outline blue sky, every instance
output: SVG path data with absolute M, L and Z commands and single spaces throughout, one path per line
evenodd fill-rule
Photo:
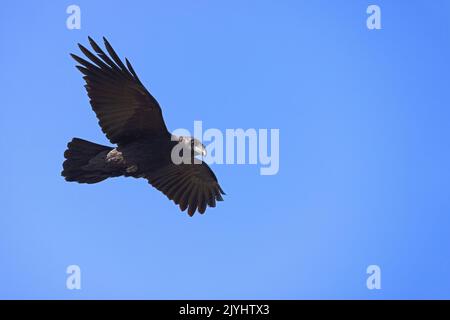
M 320 1 L 87 1 L 4 1 L 0 13 L 0 84 L 3 102 L 0 111 L 0 141 L 2 176 L 0 180 L 0 298 L 123 299 L 275 299 L 321 298 L 346 299 L 450 298 L 450 233 L 449 63 L 450 5 L 447 1 Z M 190 218 L 144 180 L 116 178 L 92 186 L 65 182 L 60 173 L 66 144 L 73 136 L 108 144 L 89 105 L 82 79 L 68 53 L 79 52 L 76 43 L 87 44 L 87 35 L 99 40 L 106 35 L 121 57 L 128 57 L 145 85 L 161 103 L 168 129 L 192 128 L 194 120 L 202 120 L 205 128 L 280 128 L 280 171 L 275 176 L 261 176 L 256 165 L 212 165 L 227 195 L 224 202 L 216 208 Z M 366 7 L 372 3 L 382 7 L 382 31 L 366 29 Z M 66 267 L 73 264 L 81 266 L 82 290 L 66 289 Z M 366 267 L 373 264 L 381 266 L 382 290 L 366 289 Z M 81 30 L 66 29 L 66 8 L 73 3 L 81 7 Z

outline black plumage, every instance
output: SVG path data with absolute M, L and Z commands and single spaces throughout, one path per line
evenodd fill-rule
M 178 205 L 182 211 L 188 209 L 188 213 L 191 217 L 196 211 L 204 213 L 207 207 L 215 207 L 217 201 L 222 201 L 223 192 L 213 172 L 205 162 L 194 163 L 193 157 L 206 151 L 196 139 L 189 137 L 179 137 L 175 142 L 173 136 L 166 127 L 159 104 L 142 83 L 128 60 L 123 63 L 107 40 L 103 38 L 108 55 L 89 37 L 89 41 L 97 56 L 79 43 L 79 48 L 90 61 L 73 54 L 70 55 L 79 63 L 76 67 L 81 71 L 92 108 L 98 118 L 100 127 L 112 144 L 117 144 L 116 148 L 101 145 L 77 138 L 72 140 L 64 154 L 65 158 L 62 174 L 67 181 L 75 181 L 81 183 L 96 183 L 111 177 L 126 176 L 138 178 L 146 178 L 150 183 Z M 184 142 L 191 146 L 191 163 L 175 164 L 171 158 L 171 151 L 177 144 Z

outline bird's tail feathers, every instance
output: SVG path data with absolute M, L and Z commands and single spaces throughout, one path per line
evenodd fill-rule
M 104 180 L 111 176 L 107 171 L 101 170 L 101 167 L 97 170 L 92 167 L 91 160 L 98 156 L 101 153 L 106 153 L 113 149 L 112 148 L 94 143 L 78 138 L 73 138 L 71 142 L 68 143 L 67 149 L 64 153 L 65 160 L 63 164 L 63 170 L 61 175 L 64 176 L 66 181 L 75 181 L 81 183 L 86 183 L 90 184 L 99 182 Z

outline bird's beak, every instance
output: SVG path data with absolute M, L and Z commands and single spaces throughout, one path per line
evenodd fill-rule
M 199 155 L 206 156 L 207 152 L 205 147 L 204 146 L 200 146 L 196 145 L 194 149 L 197 155 Z

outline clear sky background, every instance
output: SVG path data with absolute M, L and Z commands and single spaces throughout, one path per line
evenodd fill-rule
M 0 298 L 59 298 L 194 299 L 223 298 L 293 299 L 302 298 L 450 298 L 450 139 L 449 63 L 450 53 L 450 5 L 449 1 L 316 1 L 3 1 L 0 10 L 0 86 L 1 90 L 0 133 Z M 88 34 L 99 41 L 105 35 L 121 57 L 129 57 L 144 84 L 160 102 L 169 129 L 192 128 L 194 120 L 202 120 L 205 128 L 280 128 L 280 170 L 277 176 L 261 176 L 256 165 L 212 165 L 227 195 L 218 207 L 190 218 L 142 179 L 112 179 L 92 186 L 66 182 L 60 175 L 66 144 L 73 136 L 108 144 L 89 105 L 81 77 L 68 53 L 78 53 L 77 42 L 87 45 Z M 377 3 L 382 9 L 382 30 L 371 31 L 366 28 L 366 7 Z M 82 290 L 66 290 L 66 266 L 78 264 L 82 272 Z M 366 289 L 366 267 L 373 264 L 382 267 L 382 290 Z M 81 30 L 66 29 L 66 7 L 72 3 L 81 6 Z

